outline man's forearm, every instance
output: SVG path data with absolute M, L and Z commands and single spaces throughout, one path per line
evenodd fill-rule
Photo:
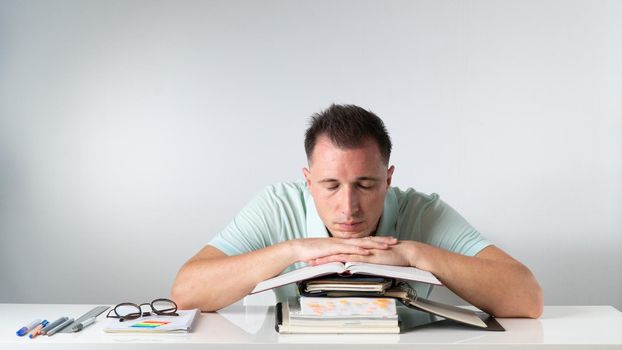
M 370 250 L 388 251 L 391 246 L 395 245 L 398 241 L 392 237 L 373 237 L 348 239 L 328 238 L 308 238 L 285 241 L 268 247 L 244 254 L 233 256 L 227 256 L 219 250 L 207 245 L 181 268 L 173 285 L 172 296 L 181 309 L 196 308 L 206 311 L 214 311 L 233 303 L 247 295 L 259 282 L 275 276 L 284 270 L 288 266 L 298 261 L 309 262 L 319 257 L 341 254 L 357 254 L 365 256 L 370 254 Z
M 485 311 L 499 317 L 529 317 L 536 318 L 541 315 L 543 300 L 542 291 L 534 276 L 526 266 L 506 255 L 494 246 L 486 248 L 475 257 L 464 256 L 425 244 L 417 243 L 414 247 L 412 257 L 412 265 L 429 271 L 436 275 L 448 288 L 467 301 Z
M 260 282 L 276 275 L 296 261 L 293 251 L 285 242 L 262 249 L 248 253 L 234 256 L 222 256 L 202 258 L 196 257 L 187 262 L 178 273 L 171 295 L 181 309 L 198 308 L 204 311 L 214 311 L 233 303 L 244 297 Z

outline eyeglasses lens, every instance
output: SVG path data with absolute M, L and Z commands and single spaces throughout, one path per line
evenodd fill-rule
M 141 313 L 139 308 L 138 307 L 134 305 L 122 304 L 123 305 L 118 305 L 115 309 L 116 312 L 119 317 L 124 318 L 139 318 Z
M 156 313 L 164 314 L 169 313 L 173 313 L 177 310 L 177 306 L 171 301 L 169 300 L 160 299 L 162 300 L 157 300 L 155 301 L 151 304 L 153 309 Z

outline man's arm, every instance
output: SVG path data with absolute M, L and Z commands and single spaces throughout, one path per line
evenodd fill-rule
M 420 242 L 410 241 L 402 241 L 385 251 L 372 250 L 372 254 L 366 256 L 343 254 L 315 259 L 310 262 L 314 265 L 335 261 L 358 261 L 393 265 L 412 266 L 432 272 L 440 280 L 452 291 L 476 307 L 498 317 L 526 317 L 537 318 L 542 314 L 543 306 L 543 292 L 537 281 L 529 269 L 500 249 L 494 246 L 488 246 L 472 257 L 458 254 Z
M 454 253 L 422 243 L 414 242 L 411 257 L 411 264 L 433 273 L 451 290 L 464 299 L 482 310 L 498 317 L 523 317 L 538 318 L 543 313 L 543 292 L 535 277 L 527 267 L 495 246 L 489 246 L 480 251 L 476 256 L 470 257 Z
M 178 274 L 174 283 L 171 294 L 180 309 L 198 308 L 204 311 L 214 311 L 231 304 L 244 297 L 260 282 L 277 275 L 290 265 L 299 261 L 307 261 L 323 256 L 339 254 L 356 254 L 362 256 L 371 254 L 371 249 L 379 251 L 388 249 L 391 245 L 396 244 L 397 240 L 391 237 L 370 237 L 357 239 L 321 238 L 310 238 L 286 241 L 261 249 L 247 253 L 233 256 L 228 256 L 216 248 L 208 245 L 183 265 Z

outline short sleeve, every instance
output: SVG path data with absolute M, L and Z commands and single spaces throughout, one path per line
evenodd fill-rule
M 221 232 L 211 240 L 208 244 L 215 247 L 228 255 L 237 255 L 249 252 L 266 247 L 272 244 L 271 232 L 275 232 L 272 228 L 276 210 L 274 202 L 271 198 L 270 192 L 266 189 L 249 202 Z
M 420 226 L 421 240 L 425 243 L 456 253 L 469 256 L 473 256 L 483 249 L 491 244 L 457 212 L 451 207 L 439 199 L 437 195 L 433 195 L 431 200 L 423 210 L 420 222 Z

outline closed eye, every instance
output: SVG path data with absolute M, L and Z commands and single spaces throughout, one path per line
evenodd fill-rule
M 364 189 L 371 189 L 375 186 L 377 182 L 375 181 L 364 181 L 362 182 L 358 182 L 357 185 L 359 188 Z

